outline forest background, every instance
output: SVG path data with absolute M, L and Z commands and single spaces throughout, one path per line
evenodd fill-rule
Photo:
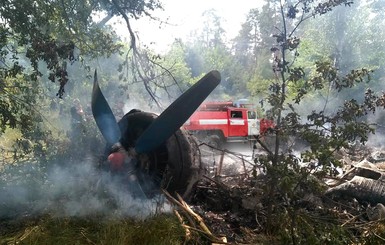
M 325 123 L 330 118 L 321 116 L 337 114 L 346 101 L 361 103 L 367 102 L 362 95 L 370 86 L 360 78 L 369 75 L 371 91 L 382 92 L 385 77 L 384 66 L 385 18 L 383 1 L 325 1 L 317 7 L 316 1 L 300 1 L 295 6 L 289 1 L 265 1 L 260 8 L 250 9 L 234 39 L 227 39 L 221 16 L 212 8 L 202 14 L 203 27 L 195 31 L 186 39 L 175 39 L 166 50 L 159 53 L 149 45 L 143 45 L 130 20 L 145 17 L 157 20 L 152 11 L 162 8 L 161 1 L 47 1 L 43 0 L 29 1 L 7 1 L 0 9 L 0 113 L 2 184 L 7 185 L 11 181 L 30 181 L 32 187 L 45 180 L 38 175 L 45 173 L 33 169 L 45 169 L 52 163 L 66 163 L 85 158 L 95 152 L 102 152 L 103 144 L 90 112 L 90 103 L 94 68 L 98 70 L 100 84 L 115 114 L 119 116 L 133 108 L 160 112 L 209 70 L 218 70 L 222 77 L 221 85 L 209 96 L 213 100 L 225 100 L 247 98 L 258 106 L 259 116 L 291 116 L 282 111 L 283 107 L 290 108 L 284 101 L 302 100 L 295 108 L 300 115 L 307 115 L 316 110 L 322 111 L 317 116 Z M 363 110 L 359 119 L 373 126 L 380 132 L 383 128 L 384 115 L 379 111 L 372 113 Z M 70 109 L 78 102 L 82 105 L 85 119 L 74 135 Z M 335 89 L 336 75 L 351 74 L 359 83 L 355 86 L 346 85 L 350 90 Z M 122 40 L 112 22 L 116 16 L 120 18 L 130 38 Z M 308 89 L 306 81 L 316 81 L 320 74 L 326 76 L 323 84 L 314 90 Z M 313 4 L 318 12 L 314 15 L 300 15 L 306 12 L 306 4 Z M 360 134 L 356 129 L 349 129 L 340 133 L 344 136 Z M 289 187 L 287 179 L 278 179 L 272 175 L 271 183 L 282 183 Z M 381 144 L 371 133 L 370 144 Z M 303 124 L 313 119 L 305 116 L 300 119 Z M 338 142 L 337 149 L 349 139 L 345 138 Z M 281 160 L 277 151 L 273 160 L 277 163 Z M 290 34 L 284 40 L 280 39 L 280 33 Z M 284 99 L 274 102 L 274 93 Z M 312 157 L 324 157 L 315 150 Z M 355 69 L 365 69 L 355 77 Z M 305 8 L 297 12 L 301 2 Z M 282 174 L 291 173 L 290 167 Z M 298 69 L 289 69 L 293 63 Z M 366 142 L 366 133 L 360 136 Z M 279 82 L 284 84 L 280 93 Z M 306 89 L 306 99 L 301 93 Z M 294 174 L 291 180 L 298 180 Z M 364 127 L 365 133 L 371 131 Z M 287 77 L 281 80 L 281 74 Z M 330 161 L 324 165 L 330 166 Z
M 2 113 L 0 118 L 2 146 L 2 151 L 14 151 L 15 147 L 39 155 L 50 146 L 58 144 L 47 144 L 46 140 L 69 140 L 64 136 L 69 124 L 69 111 L 77 97 L 86 111 L 89 107 L 92 83 L 91 75 L 94 69 L 98 69 L 102 86 L 112 105 L 124 104 L 125 113 L 132 107 L 159 112 L 208 71 L 216 68 L 222 75 L 221 85 L 215 90 L 210 99 L 221 100 L 247 98 L 262 107 L 268 94 L 270 85 L 276 78 L 272 68 L 274 35 L 281 22 L 279 4 L 275 1 L 267 1 L 261 8 L 251 9 L 245 18 L 235 39 L 228 40 L 220 18 L 213 8 L 202 13 L 203 27 L 194 31 L 188 39 L 175 39 L 166 52 L 158 54 L 148 46 L 141 46 L 134 29 L 126 28 L 134 39 L 123 42 L 109 22 L 114 16 L 119 16 L 119 11 L 110 6 L 95 2 L 70 1 L 65 4 L 43 8 L 45 2 L 23 3 L 15 1 L 10 6 L 0 9 L 3 20 L 1 27 L 1 89 L 0 106 Z M 309 19 L 295 30 L 295 35 L 301 37 L 301 44 L 296 51 L 300 54 L 295 61 L 298 66 L 306 67 L 307 77 L 314 75 L 315 61 L 331 61 L 341 74 L 363 67 L 373 70 L 371 87 L 376 91 L 383 90 L 384 70 L 384 31 L 383 5 L 381 1 L 359 1 L 347 7 L 339 6 L 329 13 Z M 314 92 L 311 96 L 312 105 L 324 105 L 326 100 L 330 110 L 337 108 L 346 99 L 354 98 L 355 93 L 365 89 L 365 83 L 346 93 L 341 93 L 337 96 L 330 95 L 328 91 Z M 149 11 L 161 7 L 161 3 L 151 1 L 135 11 L 127 10 L 122 19 L 125 24 L 124 16 L 138 19 L 143 15 L 151 15 Z M 288 88 L 288 97 L 295 88 Z M 382 124 L 380 119 L 375 119 L 374 123 Z M 94 17 L 96 12 L 103 16 Z

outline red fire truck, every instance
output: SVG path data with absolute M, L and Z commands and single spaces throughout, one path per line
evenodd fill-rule
M 200 140 L 219 148 L 225 143 L 236 142 L 255 142 L 255 136 L 260 135 L 264 135 L 268 129 L 274 127 L 273 121 L 265 119 L 258 120 L 257 114 L 252 104 L 245 99 L 235 101 L 222 101 L 204 102 L 195 112 L 184 125 L 184 128 L 191 132 Z

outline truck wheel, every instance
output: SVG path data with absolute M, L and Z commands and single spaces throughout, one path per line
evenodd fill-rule
M 221 138 L 217 135 L 211 135 L 210 137 L 209 135 L 208 144 L 211 146 L 217 149 L 222 149 L 222 145 L 223 146 Z

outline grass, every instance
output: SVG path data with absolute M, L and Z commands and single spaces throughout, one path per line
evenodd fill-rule
M 133 219 L 113 220 L 99 219 L 95 217 L 91 218 L 63 218 L 45 217 L 32 221 L 25 221 L 7 234 L 0 236 L 0 244 L 19 244 L 38 245 L 53 244 L 57 245 L 78 244 L 80 245 L 85 244 L 112 244 L 116 245 L 125 244 L 158 245 L 166 244 L 169 245 L 183 244 L 184 240 L 184 232 L 179 222 L 176 217 L 170 214 L 160 214 L 142 221 L 132 220 Z

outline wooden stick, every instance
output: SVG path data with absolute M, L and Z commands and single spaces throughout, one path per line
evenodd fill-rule
M 192 210 L 189 206 L 178 193 L 176 194 L 178 199 L 178 200 L 171 196 L 166 190 L 162 190 L 163 192 L 169 200 L 180 208 L 187 214 L 187 218 L 192 217 L 199 224 L 200 230 L 194 227 L 183 224 L 181 225 L 186 228 L 187 226 L 190 230 L 194 230 L 199 231 L 206 235 L 212 242 L 221 243 L 227 243 L 225 238 L 219 238 L 213 235 L 211 231 L 209 229 L 204 222 L 203 218 L 201 217 Z M 189 219 L 191 224 L 193 225 L 194 223 L 193 221 Z
M 223 150 L 220 158 L 219 166 L 217 171 L 216 176 L 220 176 L 222 171 L 223 162 L 225 153 Z
M 185 226 L 187 226 L 185 227 L 195 231 L 202 233 L 204 235 L 213 242 L 215 242 L 212 244 L 227 244 L 227 239 L 226 237 L 222 237 L 220 238 L 216 237 L 211 234 L 209 234 L 202 230 L 196 228 L 190 227 L 186 225 L 182 225 Z
M 217 183 L 217 186 L 227 191 L 230 189 L 226 186 L 226 185 L 221 182 L 220 182 L 217 180 L 211 178 L 205 175 L 203 175 L 203 177 L 215 183 L 216 185 Z
M 247 175 L 247 171 L 244 158 L 242 155 L 242 162 L 244 170 L 244 174 L 246 178 L 248 174 Z
M 360 214 L 356 216 L 354 216 L 342 224 L 341 227 L 342 227 L 354 220 L 359 217 L 363 215 L 364 214 Z
M 176 215 L 182 226 L 185 230 L 185 234 L 186 238 L 187 241 L 191 240 L 191 233 L 189 228 L 185 223 L 182 217 L 177 210 L 173 209 L 175 210 L 173 210 L 175 215 Z
M 170 202 L 171 202 L 175 205 L 179 207 L 183 211 L 187 214 L 186 217 L 189 221 L 189 223 L 193 226 L 195 226 L 195 224 L 193 220 L 189 215 L 188 210 L 186 210 L 182 203 L 181 203 L 169 194 L 166 190 L 162 189 L 162 191 L 166 196 Z
M 206 225 L 201 217 L 192 210 L 182 198 L 178 193 L 177 196 L 179 200 L 180 204 L 181 202 L 183 206 L 186 211 L 197 221 L 199 225 L 202 229 L 204 231 L 207 233 L 212 235 L 211 231 L 209 229 Z

